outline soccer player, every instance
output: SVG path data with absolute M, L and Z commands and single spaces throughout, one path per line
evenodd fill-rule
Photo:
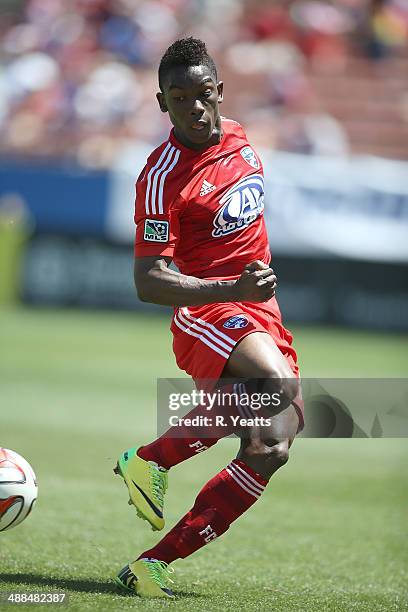
M 237 402 L 230 409 L 245 418 L 255 413 L 240 401 L 244 392 L 252 397 L 259 391 L 279 394 L 279 409 L 270 412 L 269 424 L 242 426 L 236 431 L 242 440 L 237 457 L 201 489 L 191 510 L 152 549 L 144 551 L 118 574 L 116 581 L 121 587 L 145 597 L 174 597 L 169 587 L 169 564 L 179 558 L 185 558 L 220 535 L 260 497 L 273 474 L 287 462 L 289 448 L 303 424 L 302 405 L 299 391 L 297 357 L 292 345 L 292 337 L 282 324 L 280 311 L 275 297 L 276 277 L 269 265 L 271 257 L 263 216 L 264 196 L 262 163 L 237 122 L 220 117 L 219 106 L 223 99 L 223 83 L 218 80 L 216 67 L 203 42 L 192 37 L 174 42 L 166 51 L 160 62 L 158 103 L 162 112 L 167 112 L 174 127 L 168 139 L 151 154 L 136 183 L 135 282 L 140 300 L 175 307 L 172 323 L 173 345 L 177 364 L 197 381 L 214 380 L 214 388 L 236 392 Z M 148 521 L 155 530 L 162 530 L 165 524 L 163 512 L 168 470 L 211 446 L 232 431 L 229 427 L 195 430 L 182 422 L 151 443 L 124 451 L 114 471 L 122 476 L 138 515 Z M 205 414 L 206 406 L 200 404 L 188 416 Z M 173 259 L 180 272 L 168 268 Z M 221 405 L 214 408 L 221 414 L 224 409 Z

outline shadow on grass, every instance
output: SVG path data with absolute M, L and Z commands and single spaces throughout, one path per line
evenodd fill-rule
M 51 589 L 68 590 L 72 592 L 76 592 L 102 594 L 112 594 L 122 596 L 126 598 L 130 597 L 134 597 L 134 595 L 121 590 L 113 581 L 102 581 L 95 579 L 77 579 L 49 577 L 30 573 L 0 573 L 0 586 L 9 584 L 34 585 L 40 587 L 47 587 Z M 180 591 L 175 591 L 176 596 L 199 598 L 204 596 L 194 592 Z

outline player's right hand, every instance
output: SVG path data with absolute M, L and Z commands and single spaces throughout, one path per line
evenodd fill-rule
M 240 277 L 235 283 L 234 288 L 237 295 L 237 301 L 258 302 L 266 302 L 274 296 L 277 283 L 277 279 L 273 270 L 266 264 L 256 259 L 245 267 Z

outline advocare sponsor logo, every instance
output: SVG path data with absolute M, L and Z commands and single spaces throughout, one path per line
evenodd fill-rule
M 224 236 L 240 230 L 249 225 L 258 218 L 264 209 L 264 184 L 263 175 L 255 174 L 246 177 L 242 179 L 235 185 L 221 198 L 220 202 L 223 206 L 218 211 L 213 221 L 214 228 L 211 235 L 216 238 Z

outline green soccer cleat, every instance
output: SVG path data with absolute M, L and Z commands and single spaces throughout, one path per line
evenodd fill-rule
M 140 559 L 124 567 L 119 573 L 115 579 L 116 584 L 128 592 L 147 598 L 174 598 L 174 593 L 169 589 L 168 584 L 173 582 L 169 576 L 174 570 L 169 568 L 167 563 L 153 559 Z
M 135 447 L 123 452 L 118 461 L 117 465 L 114 469 L 115 473 L 120 475 L 124 480 L 129 492 L 129 504 L 134 505 L 139 517 L 149 522 L 154 531 L 163 529 L 165 522 L 163 515 L 164 501 L 164 495 L 168 486 L 168 471 L 152 461 L 146 461 L 137 455 L 138 448 Z

